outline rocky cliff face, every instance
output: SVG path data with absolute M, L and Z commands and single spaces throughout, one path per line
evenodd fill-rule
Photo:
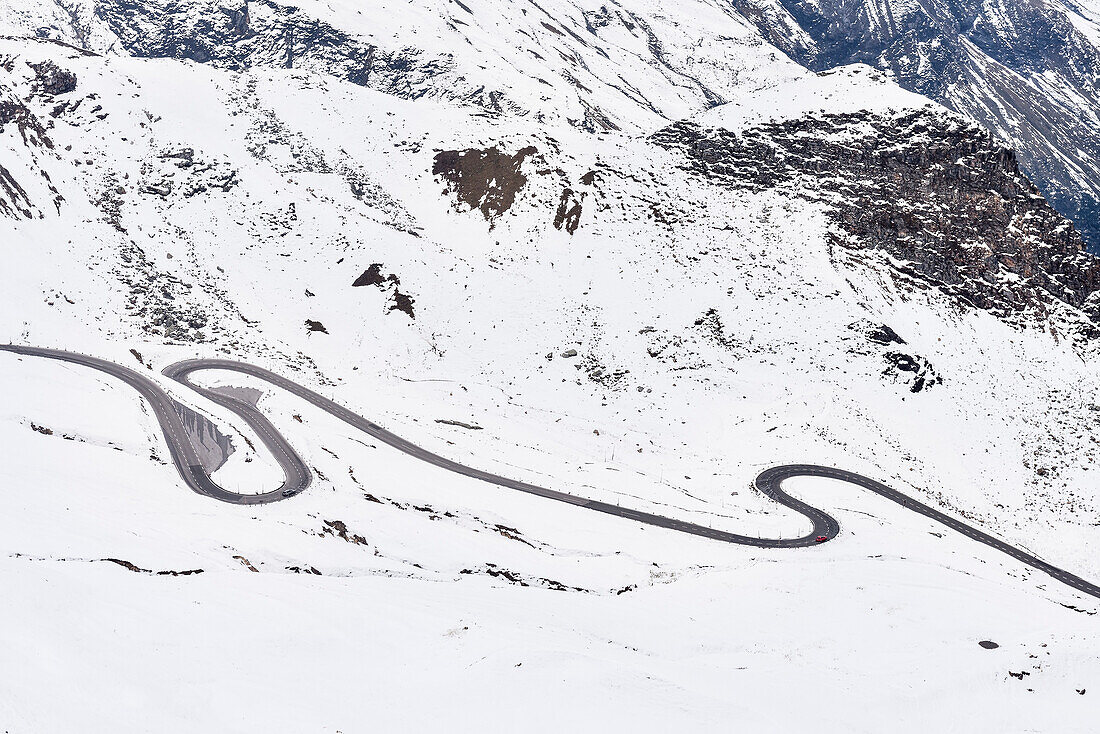
M 859 61 L 890 71 L 902 86 L 936 100 L 979 121 L 1017 151 L 1023 169 L 1058 210 L 1074 221 L 1092 252 L 1100 252 L 1100 54 L 1100 26 L 1087 10 L 1072 4 L 1018 0 L 907 3 L 890 0 L 780 0 L 775 4 L 754 0 L 737 0 L 737 6 L 776 46 L 807 67 L 818 71 Z
M 76 76 L 60 69 L 53 62 L 33 63 L 17 63 L 16 57 L 4 54 L 0 59 L 0 103 L 0 134 L 7 130 L 13 131 L 10 153 L 0 158 L 0 217 L 15 219 L 41 219 L 49 209 L 47 201 L 59 214 L 64 198 L 47 175 L 39 166 L 40 159 L 53 154 L 54 144 L 47 131 L 49 117 L 32 109 L 57 111 L 64 108 L 66 102 L 59 100 L 76 88 Z M 32 180 L 27 179 L 16 163 L 27 164 L 39 174 Z M 16 168 L 14 173 L 4 163 Z M 18 89 L 20 81 L 24 89 Z
M 727 188 L 760 190 L 780 187 L 800 197 L 827 202 L 835 228 L 830 234 L 834 245 L 855 253 L 884 252 L 897 277 L 936 287 L 966 306 L 989 310 L 1008 320 L 1045 318 L 1057 309 L 1080 315 L 1084 336 L 1100 335 L 1100 260 L 1084 252 L 1081 237 L 1067 220 L 1052 208 L 1019 170 L 1014 153 L 975 125 L 927 109 L 894 116 L 868 113 L 823 114 L 756 126 L 738 133 L 684 122 L 669 127 L 651 137 L 658 145 L 683 152 L 686 167 Z
M 424 54 L 413 47 L 390 52 L 338 29 L 295 8 L 265 0 L 250 0 L 228 4 L 213 0 L 182 4 L 168 0 L 137 2 L 130 0 L 101 0 L 93 5 L 93 15 L 130 55 L 139 57 L 185 59 L 240 71 L 259 66 L 277 66 L 321 72 L 405 98 L 418 98 L 444 88 L 435 83 L 454 66 L 445 55 Z M 458 83 L 450 89 L 451 95 L 476 97 L 476 89 Z M 491 106 L 492 99 L 476 99 Z

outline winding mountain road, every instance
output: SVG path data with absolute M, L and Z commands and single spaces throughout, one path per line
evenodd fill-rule
M 164 375 L 240 416 L 254 430 L 282 468 L 285 479 L 280 488 L 261 494 L 241 494 L 219 487 L 207 473 L 177 413 L 175 400 L 154 381 L 134 370 L 106 360 L 62 350 L 16 345 L 0 345 L 0 351 L 73 363 L 95 369 L 122 380 L 139 392 L 152 407 L 180 476 L 194 492 L 225 502 L 244 505 L 270 503 L 295 495 L 308 487 L 313 477 L 303 459 L 254 405 L 227 392 L 194 384 L 189 377 L 202 370 L 232 371 L 256 377 L 287 391 L 377 439 L 409 455 L 446 470 L 492 484 L 642 523 L 724 542 L 764 548 L 797 548 L 815 545 L 822 538 L 830 540 L 838 535 L 840 526 L 832 516 L 783 492 L 782 483 L 792 477 L 811 476 L 835 479 L 860 486 L 927 517 L 1038 570 L 1083 593 L 1100 599 L 1100 587 L 1004 542 L 870 478 L 849 471 L 809 464 L 782 465 L 766 469 L 755 478 L 755 486 L 762 494 L 806 517 L 812 524 L 811 532 L 799 538 L 780 539 L 746 536 L 552 490 L 469 467 L 423 449 L 325 397 L 273 372 L 247 363 L 218 359 L 193 359 L 173 364 L 163 370 Z

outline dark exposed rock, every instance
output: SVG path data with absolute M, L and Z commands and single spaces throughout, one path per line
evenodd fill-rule
M 4 166 L 0 164 L 0 214 L 14 219 L 33 218 L 41 215 L 33 205 L 24 189 Z
M 158 156 L 162 159 L 179 159 L 181 167 L 192 165 L 195 157 L 195 152 L 193 148 L 185 147 L 169 150 L 163 152 Z
M 243 37 L 248 35 L 250 31 L 250 17 L 248 5 L 248 0 L 244 0 L 242 7 L 238 9 L 228 8 L 222 8 L 228 17 L 229 25 L 233 33 L 239 36 Z
M 870 330 L 867 335 L 868 340 L 881 345 L 897 344 L 902 345 L 906 344 L 905 340 L 900 337 L 893 329 L 886 325 L 881 325 Z
M 328 534 L 332 534 L 350 543 L 361 545 L 367 545 L 366 539 L 362 536 L 350 532 L 344 522 L 339 520 L 324 520 L 324 526 L 323 533 Z
M 624 381 L 630 370 L 624 369 L 612 369 L 603 364 L 593 355 L 589 354 L 585 356 L 574 365 L 579 370 L 583 371 L 587 379 L 609 389 L 621 389 L 624 385 Z
M 414 218 L 401 201 L 394 197 L 383 184 L 375 181 L 371 171 L 350 159 L 338 161 L 333 167 L 333 171 L 339 175 L 347 182 L 352 196 L 369 207 L 374 213 L 381 216 L 380 221 L 394 228 L 408 233 L 414 236 L 420 236 L 419 229 Z
M 709 337 L 722 346 L 731 349 L 741 345 L 739 342 L 727 329 L 720 317 L 716 309 L 712 308 L 694 321 L 694 326 L 699 328 L 705 332 Z
M 326 334 L 329 333 L 325 327 L 321 322 L 309 319 L 305 319 L 305 326 L 309 332 L 318 332 Z
M 532 586 L 531 582 L 556 591 L 573 591 L 586 593 L 590 591 L 581 587 L 569 586 L 555 580 L 540 577 L 529 579 L 524 578 L 520 573 L 504 568 L 499 567 L 492 563 L 485 563 L 485 570 L 477 570 L 466 568 L 458 572 L 463 575 L 471 575 L 481 573 L 497 578 L 501 578 L 512 584 L 524 587 Z
M 925 389 L 942 383 L 942 378 L 925 358 L 906 354 L 899 352 L 889 352 L 884 355 L 888 366 L 882 374 L 909 381 L 911 392 L 918 393 Z
M 166 180 L 161 182 L 153 184 L 147 184 L 142 187 L 142 192 L 157 195 L 162 197 L 166 197 L 172 192 L 171 181 Z
M 1100 113 L 1100 51 L 1058 4 L 1016 0 L 965 0 L 912 3 L 887 0 L 869 6 L 864 0 L 734 0 L 734 5 L 763 32 L 764 36 L 794 59 L 816 72 L 850 63 L 865 63 L 888 71 L 901 86 L 931 98 L 974 119 L 1004 138 L 1019 154 L 1024 170 L 1060 212 L 1075 221 L 1091 251 L 1100 253 L 1100 134 L 1094 122 Z
M 448 193 L 455 195 L 458 208 L 463 204 L 471 210 L 480 210 L 492 229 L 495 220 L 511 207 L 517 193 L 527 183 L 527 178 L 521 171 L 522 164 L 527 157 L 537 153 L 536 147 L 528 146 L 513 155 L 504 154 L 497 148 L 441 151 L 435 156 L 432 174 L 440 177 L 448 183 Z
M 582 209 L 583 192 L 579 197 L 571 188 L 565 188 L 562 193 L 552 226 L 559 230 L 564 228 L 571 236 L 579 226 Z
M 76 46 L 54 38 L 47 37 L 51 30 L 49 27 L 41 27 L 33 38 L 36 42 L 52 45 L 69 50 L 80 56 L 87 57 L 99 57 L 102 55 L 82 47 Z M 74 23 L 73 31 L 78 37 L 86 35 Z M 87 38 L 80 38 L 83 43 Z M 31 41 L 31 36 L 26 38 Z
M 889 254 L 897 273 L 937 287 L 967 306 L 989 310 L 1004 318 L 1022 315 L 1044 317 L 1055 307 L 1069 306 L 1096 320 L 1100 312 L 1100 260 L 1084 252 L 1082 240 L 1071 224 L 1056 212 L 1020 172 L 1013 153 L 975 125 L 926 109 L 890 116 L 868 113 L 825 114 L 757 126 L 739 133 L 702 128 L 692 123 L 677 123 L 652 135 L 657 144 L 684 152 L 688 168 L 723 188 L 759 190 L 782 186 L 799 195 L 829 204 L 836 229 L 832 243 L 856 252 L 879 249 Z M 1100 333 L 1087 326 L 1090 337 Z
M 482 430 L 482 427 L 477 425 L 449 419 L 436 419 L 435 422 L 441 424 L 449 425 L 459 427 L 470 430 Z
M 493 526 L 497 533 L 510 540 L 522 543 L 530 547 L 535 548 L 533 544 L 523 538 L 521 531 L 515 528 L 498 523 Z
M 44 127 L 37 117 L 27 106 L 24 102 L 6 87 L 0 84 L 0 132 L 9 124 L 15 124 L 25 145 L 32 147 L 43 147 L 52 149 L 54 144 L 47 134 Z
M 331 74 L 355 84 L 409 99 L 427 95 L 431 79 L 449 70 L 454 65 L 449 56 L 433 56 L 411 48 L 386 50 L 337 29 L 291 5 L 284 5 L 268 0 L 241 1 L 237 7 L 226 7 L 217 0 L 191 0 L 183 4 L 173 0 L 98 0 L 94 14 L 119 40 L 119 45 L 132 55 L 144 57 L 186 59 L 239 71 L 257 67 L 289 67 Z M 485 98 L 464 87 L 451 92 L 475 104 L 485 104 Z M 251 12 L 249 5 L 263 11 Z
M 400 311 L 406 314 L 411 318 L 415 318 L 414 313 L 414 299 L 406 294 L 402 293 L 395 289 L 393 293 L 393 302 L 390 306 L 389 311 Z
M 93 205 L 102 212 L 104 221 L 108 222 L 116 231 L 124 234 L 128 231 L 123 225 L 123 197 L 126 192 L 125 187 L 121 186 L 117 174 L 112 171 L 105 174 L 99 193 L 92 200 Z
M 32 63 L 28 65 L 35 71 L 36 77 L 33 85 L 36 92 L 49 96 L 54 96 L 71 92 L 75 90 L 77 85 L 77 76 L 71 72 L 60 68 L 53 62 L 48 60 L 37 64 Z
M 381 263 L 373 263 L 353 282 L 352 287 L 375 286 L 384 291 L 392 289 L 391 296 L 393 301 L 388 308 L 388 313 L 397 310 L 406 313 L 410 318 L 414 318 L 414 298 L 397 290 L 400 283 L 399 277 L 392 273 L 383 276 Z
M 173 570 L 168 570 L 154 571 L 137 566 L 131 562 L 122 559 L 110 558 L 105 558 L 100 560 L 118 565 L 132 572 L 158 575 L 165 576 L 186 576 L 204 573 L 204 569 L 192 569 L 179 571 Z
M 397 276 L 393 274 L 384 277 L 381 272 L 382 263 L 372 263 L 368 269 L 353 282 L 352 287 L 359 287 L 373 285 L 383 287 L 389 282 L 399 285 L 399 280 Z
M 201 329 L 220 330 L 216 321 L 212 319 L 205 306 L 201 306 L 192 299 L 193 284 L 182 280 L 173 274 L 157 268 L 140 246 L 131 241 L 119 249 L 119 263 L 114 272 L 127 291 L 126 311 L 140 321 L 144 331 L 150 334 L 181 342 L 206 342 L 207 336 Z
M 202 153 L 190 147 L 174 147 L 162 151 L 142 162 L 141 171 L 143 178 L 139 188 L 142 193 L 152 194 L 166 198 L 176 192 L 187 199 L 206 192 L 216 191 L 227 192 L 238 184 L 238 171 L 226 160 L 204 160 Z

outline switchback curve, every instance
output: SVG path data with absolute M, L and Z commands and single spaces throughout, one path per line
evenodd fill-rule
M 1010 556 L 1085 594 L 1100 598 L 1100 587 L 1004 542 L 870 478 L 852 472 L 818 465 L 802 464 L 775 466 L 760 473 L 755 480 L 756 489 L 766 496 L 811 520 L 812 528 L 806 536 L 790 539 L 760 538 L 738 534 L 552 490 L 469 467 L 423 449 L 325 397 L 275 373 L 248 363 L 219 359 L 193 359 L 173 364 L 163 370 L 163 374 L 240 416 L 253 428 L 281 466 L 286 480 L 278 489 L 260 494 L 234 493 L 217 485 L 203 467 L 175 409 L 176 403 L 157 383 L 134 370 L 106 360 L 68 351 L 17 345 L 0 345 L 0 351 L 58 360 L 90 367 L 122 380 L 138 391 L 153 408 L 180 476 L 193 491 L 213 499 L 236 504 L 264 504 L 295 495 L 308 487 L 312 478 L 307 465 L 286 440 L 253 404 L 225 392 L 192 383 L 189 376 L 206 369 L 232 371 L 256 377 L 283 389 L 386 444 L 420 460 L 458 474 L 500 486 L 646 524 L 729 543 L 765 548 L 800 548 L 835 538 L 841 529 L 834 517 L 784 492 L 782 482 L 797 476 L 813 476 L 840 480 L 860 486 Z

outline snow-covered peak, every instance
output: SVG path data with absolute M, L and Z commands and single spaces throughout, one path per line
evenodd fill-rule
M 778 122 L 808 116 L 826 114 L 876 113 L 886 114 L 928 107 L 943 111 L 942 107 L 922 96 L 902 89 L 882 72 L 864 64 L 854 64 L 819 73 L 806 72 L 793 77 L 780 80 L 715 108 L 694 115 L 691 119 L 702 126 L 737 131 L 765 122 Z
M 1080 2 L 1056 0 L 993 0 L 962 2 L 914 2 L 907 0 L 735 0 L 734 5 L 774 44 L 808 68 L 821 71 L 859 61 L 890 72 L 898 83 L 979 122 L 1015 149 L 1025 170 L 1052 204 L 1073 221 L 1093 251 L 1100 252 L 1100 92 L 1100 23 L 1095 0 Z

